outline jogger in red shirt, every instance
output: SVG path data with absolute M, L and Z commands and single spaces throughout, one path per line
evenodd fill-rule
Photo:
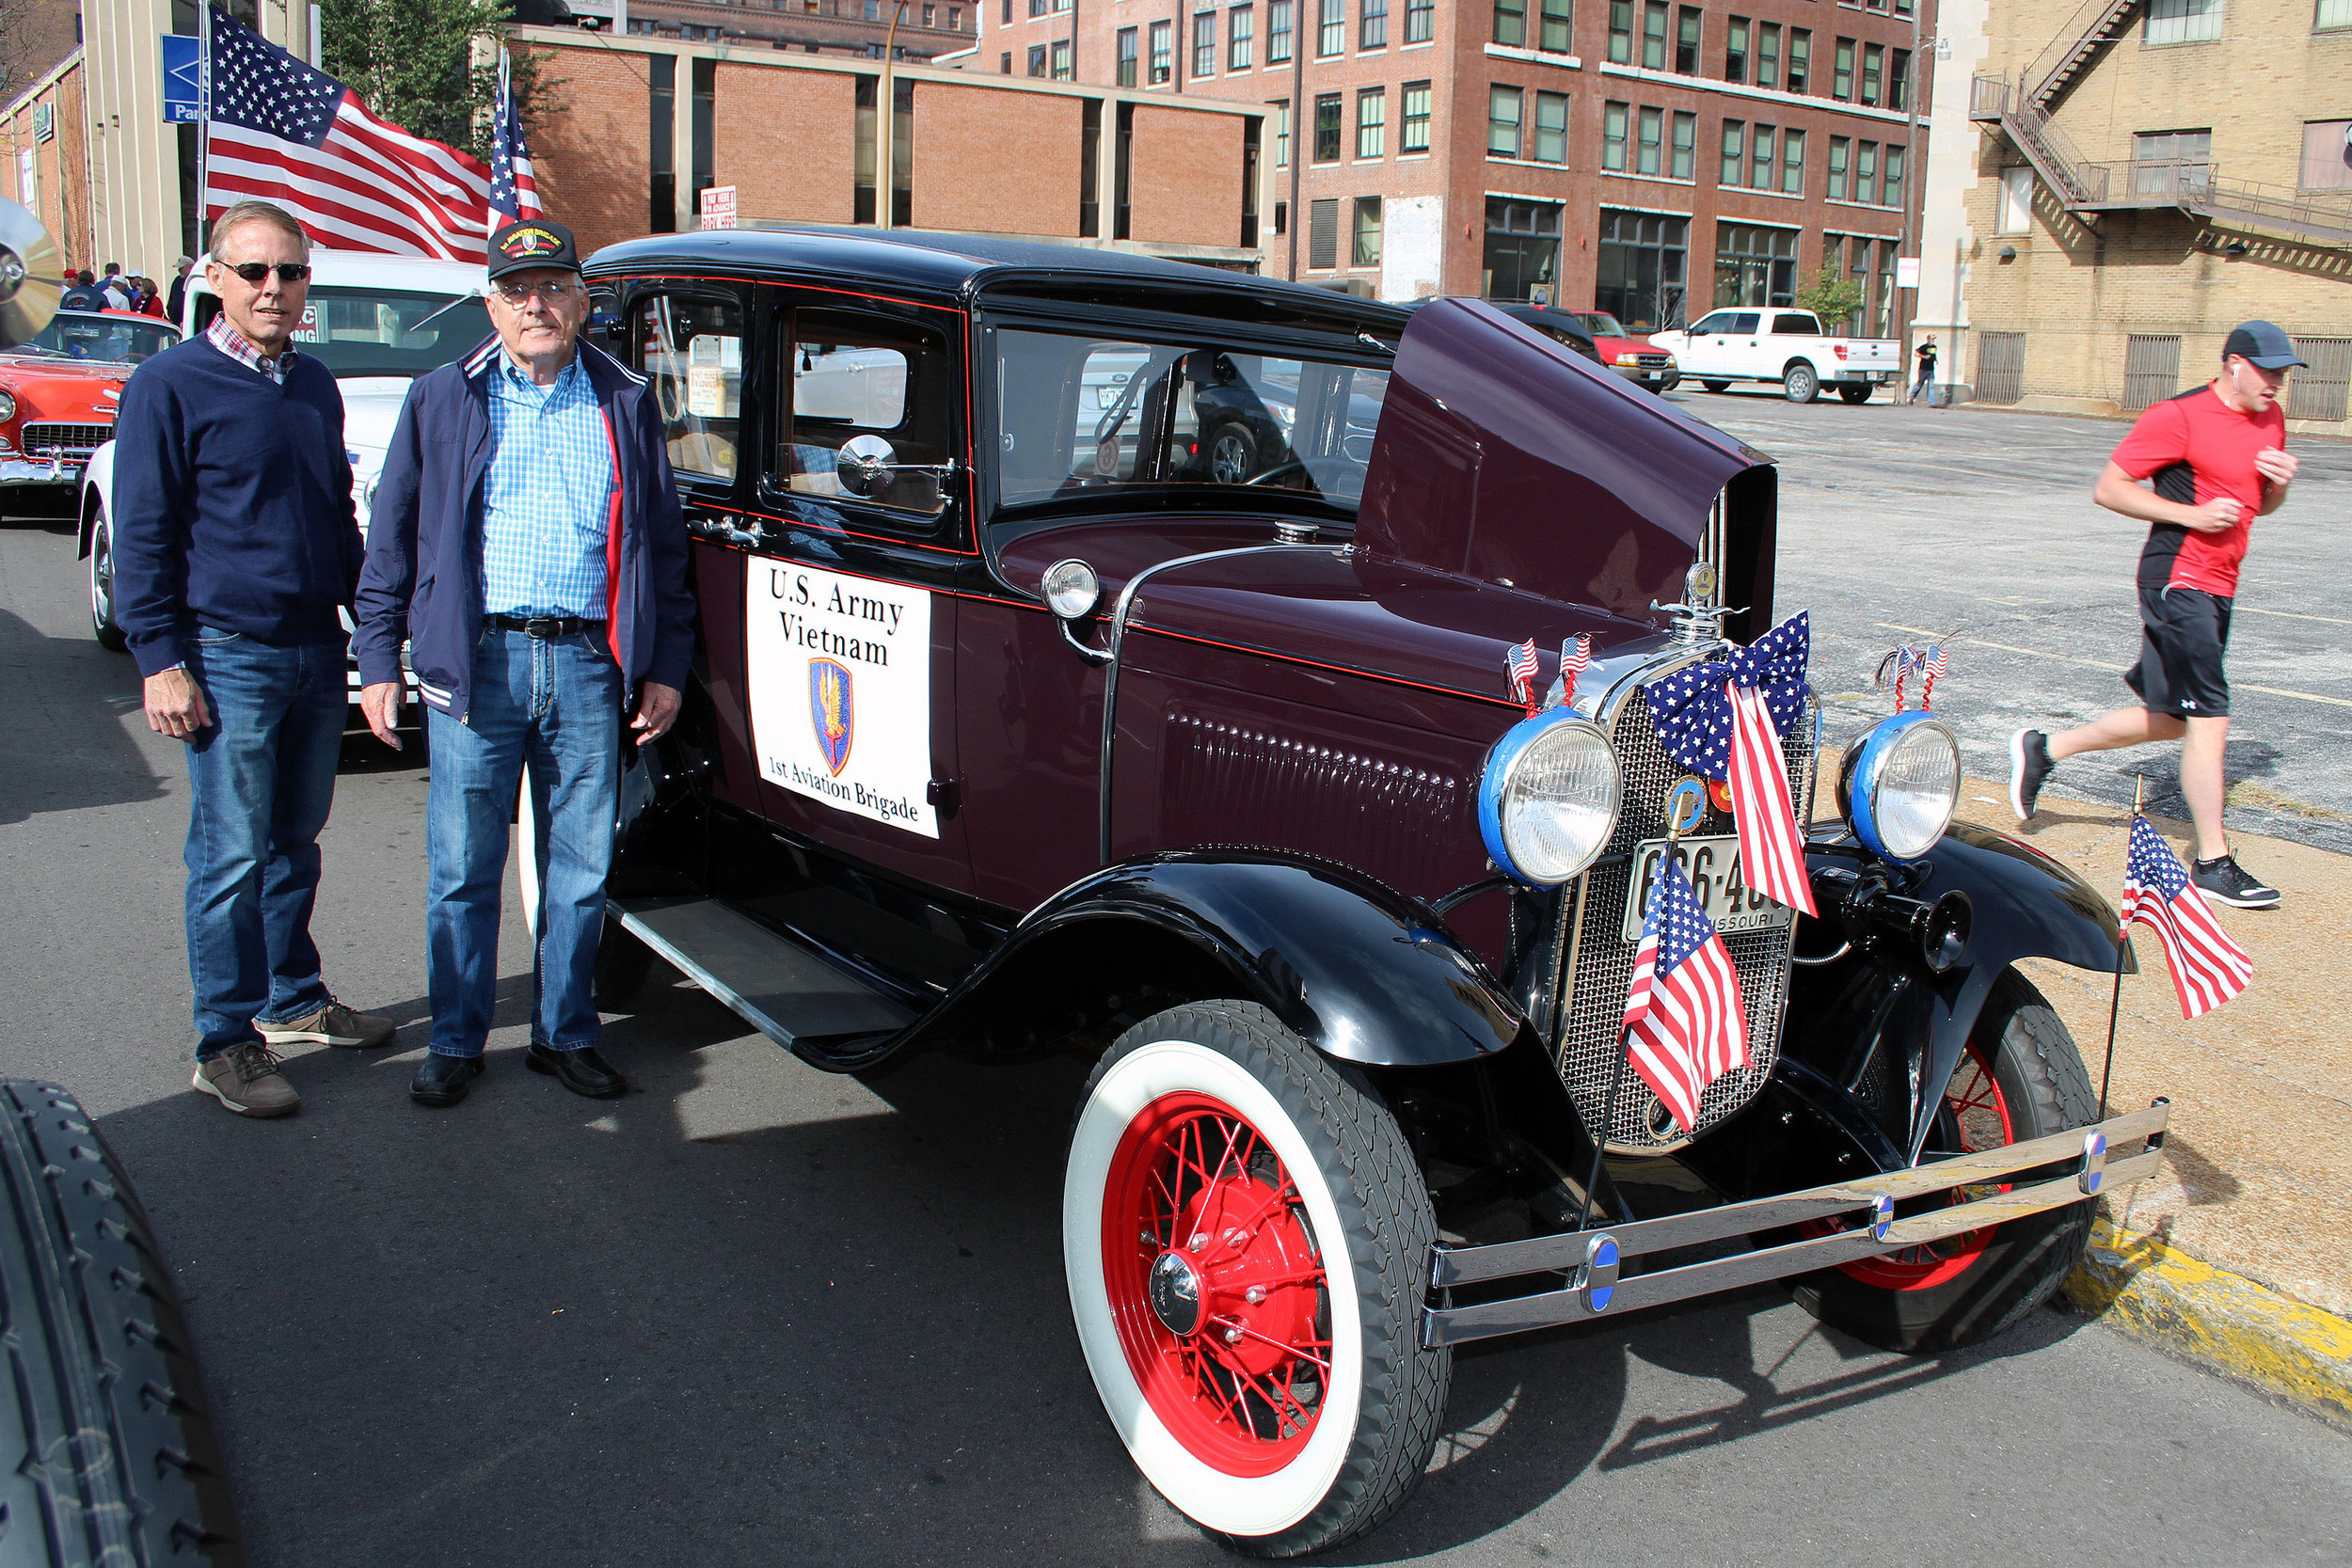
M 2012 738 L 2011 804 L 2020 820 L 2031 819 L 2040 789 L 2057 763 L 2073 754 L 2183 738 L 2181 777 L 2197 840 L 2193 879 L 2207 897 L 2248 909 L 2276 906 L 2280 896 L 2235 863 L 2223 831 L 2224 763 L 2230 701 L 2222 661 L 2238 575 L 2254 518 L 2282 504 L 2298 462 L 2284 450 L 2284 415 L 2277 404 L 2290 367 L 2303 365 L 2285 332 L 2269 322 L 2251 321 L 2233 328 L 2224 347 L 2222 373 L 2208 385 L 2149 407 L 2115 451 L 2093 490 L 2099 505 L 2152 525 L 2137 578 L 2144 630 L 2139 662 L 2124 678 L 2142 702 L 2055 736 L 2026 728 Z

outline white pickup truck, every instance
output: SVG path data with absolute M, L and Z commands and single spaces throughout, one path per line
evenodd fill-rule
M 1652 332 L 1650 341 L 1673 354 L 1684 380 L 1697 379 L 1710 391 L 1722 391 L 1732 381 L 1780 382 L 1790 403 L 1811 403 L 1824 384 L 1834 385 L 1848 404 L 1867 402 L 1875 387 L 1901 379 L 1901 348 L 1896 341 L 1838 338 L 1825 335 L 1817 314 L 1798 309 L 1735 309 L 1714 310 L 1688 329 Z

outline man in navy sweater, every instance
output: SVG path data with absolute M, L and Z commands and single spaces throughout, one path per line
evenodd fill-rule
M 125 388 L 116 432 L 113 512 L 118 618 L 144 677 L 144 709 L 151 729 L 187 742 L 191 777 L 185 920 L 199 1038 L 194 1086 L 242 1116 L 281 1117 L 300 1104 L 271 1047 L 303 1042 L 361 1048 L 388 1042 L 393 1023 L 341 1006 L 326 989 L 309 927 L 322 864 L 316 839 L 328 816 L 347 706 L 344 634 L 336 611 L 352 601 L 362 559 L 337 382 L 322 362 L 290 346 L 308 293 L 308 236 L 284 210 L 257 200 L 234 205 L 215 222 L 207 277 L 223 309 L 205 332 L 143 362 Z

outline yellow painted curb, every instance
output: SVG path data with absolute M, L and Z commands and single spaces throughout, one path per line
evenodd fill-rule
M 2178 1251 L 2153 1236 L 2121 1229 L 2099 1218 L 2084 1262 L 2065 1282 L 2064 1294 L 2076 1308 L 2174 1355 L 2198 1363 L 2313 1414 L 2331 1424 L 2352 1429 L 2352 1322 L 2307 1305 Z

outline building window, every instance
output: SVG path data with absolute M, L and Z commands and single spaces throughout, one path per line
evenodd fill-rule
M 1169 82 L 1171 73 L 1172 24 L 1167 20 L 1151 23 L 1149 34 L 1149 85 L 1157 85 Z
M 2222 35 L 2222 0 L 2150 0 L 2143 34 L 2143 44 L 2157 45 L 2218 40 Z
M 1388 20 L 1390 0 L 1361 0 L 1360 10 L 1359 47 L 1365 49 L 1385 47 L 1388 41 Z
M 1047 73 L 1047 50 L 1042 44 L 1029 47 L 1027 54 L 1027 75 L 1034 78 L 1044 78 Z
M 1650 0 L 1645 7 L 1642 64 L 1644 69 L 1661 71 L 1665 69 L 1667 55 L 1668 7 L 1663 0 Z
M 936 8 L 932 5 L 924 5 L 923 9 L 922 26 L 930 27 L 935 25 L 935 15 Z
M 1276 104 L 1276 167 L 1289 166 L 1292 129 L 1290 105 L 1286 100 Z
M 1808 92 L 1809 74 L 1810 30 L 1791 28 L 1788 33 L 1788 59 L 1785 89 L 1796 95 Z
M 1856 143 L 1854 168 L 1854 200 L 1869 204 L 1878 204 L 1877 158 L 1879 147 L 1874 141 L 1861 140 Z
M 2314 0 L 2313 31 L 2352 28 L 2352 0 Z
M 1854 58 L 1854 40 L 1841 38 L 1836 40 L 1835 55 L 1832 96 L 1840 101 L 1851 100 L 1852 92 L 1852 81 Z
M 2001 169 L 1994 232 L 2003 234 L 2025 233 L 2030 231 L 2035 173 L 2029 166 L 2013 166 Z
M 1428 43 L 1434 37 L 1435 0 L 1406 0 L 1406 43 Z
M 961 7 L 947 7 L 946 17 L 946 25 L 949 30 L 961 31 Z
M 1865 104 L 1875 105 L 1879 103 L 1883 57 L 1883 47 L 1876 43 L 1869 43 L 1863 46 L 1861 87 L 1859 102 Z
M 1193 20 L 1193 41 L 1191 72 L 1196 79 L 1213 75 L 1216 70 L 1216 15 L 1215 11 L 1204 11 L 1196 14 Z
M 1828 198 L 1842 200 L 1849 198 L 1849 169 L 1851 143 L 1848 137 L 1833 136 L 1829 144 L 1825 195 Z
M 1133 88 L 1137 85 L 1138 30 L 1135 27 L 1119 29 L 1117 36 L 1117 62 L 1116 80 L 1118 87 Z
M 1694 76 L 1699 74 L 1703 12 L 1696 8 L 1682 7 L 1679 15 L 1675 71 L 1678 73 Z
M 1627 64 L 1631 63 L 1633 0 L 1611 0 L 1608 15 L 1607 58 L 1611 63 Z M 2344 0 L 2347 6 L 2352 6 L 2352 0 Z
M 1000 73 L 1009 76 L 1012 72 L 1012 55 L 1010 51 L 1000 53 Z M 815 50 L 817 46 L 813 44 L 808 46 L 811 51 Z
M 1230 9 L 1228 27 L 1228 70 L 1236 71 L 1248 70 L 1252 66 L 1253 24 L 1253 11 L 1250 6 L 1238 6 Z
M 1267 56 L 1269 64 L 1288 62 L 1292 58 L 1294 0 L 1268 0 L 1269 29 Z
M 1601 166 L 1604 170 L 1624 171 L 1627 167 L 1627 152 L 1629 103 L 1612 102 L 1605 104 Z
M 1736 84 L 1747 81 L 1750 22 L 1745 18 L 1735 16 L 1728 19 L 1726 30 L 1725 62 L 1724 80 Z
M 1637 121 L 1636 173 L 1655 176 L 1662 171 L 1663 112 L 1656 107 L 1644 106 L 1640 111 Z
M 1003 25 L 1010 25 L 1013 19 L 1012 0 L 1002 0 L 1001 22 Z M 814 8 L 812 0 L 812 9 Z
M 1384 88 L 1375 87 L 1359 91 L 1357 103 L 1357 138 L 1356 156 L 1360 159 L 1375 159 L 1385 155 L 1386 98 Z
M 1319 27 L 1317 54 L 1320 57 L 1337 56 L 1344 52 L 1346 28 L 1346 0 L 1320 0 Z
M 2307 362 L 2291 379 L 2287 413 L 2290 418 L 2341 420 L 2346 417 L 2347 385 L 2352 382 L 2352 339 L 2298 337 L 2292 340 L 2296 355 Z
M 1776 131 L 1772 126 L 1758 124 L 1753 130 L 1750 184 L 1753 188 L 1770 191 L 1775 186 Z
M 2201 184 L 2209 171 L 2211 131 L 2202 129 L 2134 135 L 2131 174 L 2133 197 L 2175 198 Z
M 1787 306 L 1793 304 L 1797 230 L 1743 224 L 1718 222 L 1714 292 L 1714 308 Z
M 1314 102 L 1312 161 L 1319 164 L 1339 162 L 1342 155 L 1343 119 L 1343 95 L 1339 93 L 1319 94 Z
M 1359 268 L 1378 266 L 1381 261 L 1382 202 L 1378 197 L 1359 197 L 1355 199 L 1351 265 Z
M 1785 194 L 1801 195 L 1803 191 L 1804 158 L 1806 134 L 1799 129 L 1788 129 L 1781 133 L 1781 189 Z
M 1571 0 L 1541 0 L 1541 18 L 1538 47 L 1545 52 L 1566 54 L 1571 50 L 1572 18 Z
M 1272 233 L 1277 237 L 1283 236 L 1287 231 L 1287 220 L 1288 205 L 1286 201 L 1279 201 L 1275 204 Z
M 1327 270 L 1337 267 L 1339 199 L 1327 198 L 1311 199 L 1308 263 L 1310 269 Z
M 1904 182 L 1906 176 L 1907 149 L 1889 143 L 1884 150 L 1883 188 L 1883 205 L 1902 209 L 1905 205 Z
M 1744 165 L 1744 122 L 1726 119 L 1723 123 L 1721 166 L 1719 173 L 1719 185 L 1735 187 L 1740 184 Z
M 1052 42 L 1050 75 L 1057 80 L 1070 80 L 1073 75 L 1073 54 L 1072 41 L 1068 40 L 1058 40 Z
M 1779 85 L 1778 79 L 1781 34 L 1781 24 L 1768 23 L 1757 25 L 1754 64 L 1754 80 L 1756 85 L 1767 88 L 1776 88 Z
M 1517 158 L 1520 155 L 1521 89 L 1516 87 L 1490 86 L 1488 152 L 1490 156 Z
M 1028 0 L 1028 15 L 1034 18 L 1047 14 L 1048 0 Z
M 1400 153 L 1427 152 L 1430 145 L 1431 83 L 1424 81 L 1406 84 L 1403 89 L 1403 116 L 1401 127 Z
M 2328 191 L 2352 189 L 2352 119 L 2306 122 L 2304 129 L 2303 153 L 2298 181 L 2301 189 Z
M 1688 181 L 1693 179 L 1696 113 L 1678 110 L 1674 117 L 1670 172 L 1674 179 Z
M 1886 107 L 1902 112 L 1908 109 L 1911 90 L 1910 82 L 1912 54 L 1909 50 L 1897 49 L 1892 51 L 1891 63 L 1886 85 Z
M 1523 48 L 1526 41 L 1525 0 L 1496 0 L 1493 9 L 1493 40 L 1498 44 Z
M 1561 205 L 1489 197 L 1486 200 L 1486 226 L 1481 294 L 1490 299 L 1528 301 L 1539 287 L 1549 293 L 1557 273 L 1562 210 Z
M 1535 94 L 1535 132 L 1533 154 L 1535 161 L 1560 165 L 1565 165 L 1569 98 L 1566 94 L 1540 91 Z
M 1687 259 L 1688 218 L 1601 209 L 1597 253 L 1596 308 L 1612 315 L 1629 331 L 1644 333 L 1681 326 Z
M 646 56 L 649 69 L 649 232 L 673 232 L 677 228 L 674 135 L 675 55 L 657 54 Z M 870 127 L 860 126 L 861 134 Z M 866 198 L 871 198 L 869 182 Z

